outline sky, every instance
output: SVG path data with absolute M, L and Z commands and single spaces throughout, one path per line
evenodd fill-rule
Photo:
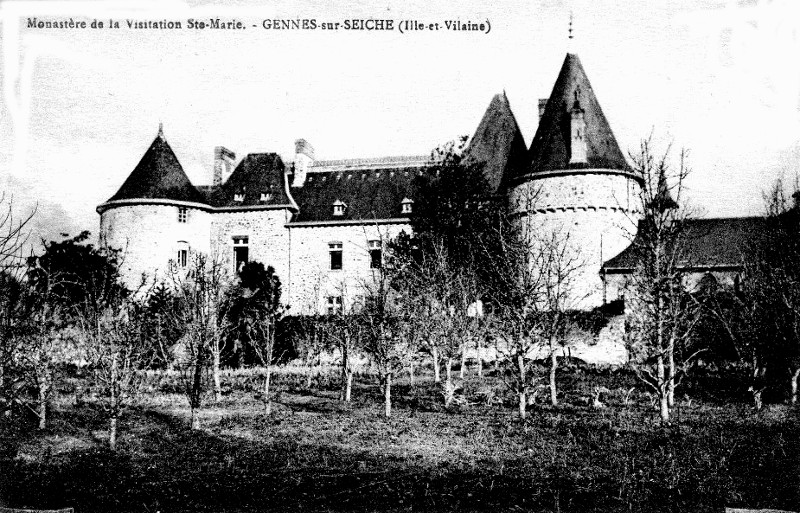
M 800 2 L 789 0 L 665 0 L 648 2 L 615 0 L 498 0 L 490 1 L 396 0 L 217 2 L 160 1 L 156 2 L 0 2 L 0 189 L 19 217 L 35 209 L 31 241 L 99 228 L 95 207 L 113 195 L 141 158 L 163 122 L 165 136 L 194 184 L 210 182 L 214 147 L 222 144 L 243 158 L 247 153 L 269 151 L 291 157 L 295 138 L 308 139 L 320 159 L 428 154 L 434 147 L 475 130 L 493 95 L 505 90 L 528 145 L 537 127 L 537 100 L 548 96 L 567 51 L 578 54 L 623 152 L 635 152 L 643 138 L 651 137 L 660 152 L 688 150 L 692 174 L 687 182 L 688 198 L 698 215 L 709 217 L 759 215 L 765 210 L 762 194 L 778 177 L 792 183 L 800 171 Z M 413 20 L 442 27 L 439 31 L 265 30 L 262 21 L 277 18 L 340 22 L 349 19 Z M 247 28 L 237 31 L 187 29 L 187 19 L 239 19 Z M 104 29 L 40 29 L 27 27 L 33 17 L 40 21 L 104 21 Z M 181 20 L 183 30 L 128 29 L 124 20 Z M 442 28 L 447 19 L 490 25 L 490 31 L 453 31 Z M 118 20 L 120 29 L 107 29 L 108 19 Z M 573 17 L 573 40 L 568 39 L 570 13 Z

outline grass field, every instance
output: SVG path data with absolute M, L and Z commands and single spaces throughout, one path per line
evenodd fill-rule
M 756 415 L 746 403 L 723 401 L 723 388 L 711 382 L 690 384 L 680 402 L 671 428 L 660 427 L 648 397 L 643 393 L 633 377 L 624 373 L 600 373 L 572 370 L 562 375 L 562 406 L 533 405 L 525 422 L 517 420 L 513 403 L 487 406 L 476 393 L 490 386 L 503 390 L 497 379 L 469 377 L 464 385 L 466 402 L 446 411 L 439 390 L 428 377 L 413 387 L 403 380 L 395 387 L 395 407 L 392 419 L 382 419 L 381 390 L 369 376 L 357 379 L 351 405 L 338 402 L 334 376 L 320 378 L 306 391 L 301 377 L 280 371 L 275 379 L 277 396 L 271 417 L 264 416 L 264 406 L 251 390 L 259 383 L 252 371 L 227 375 L 228 393 L 220 404 L 205 403 L 200 431 L 189 431 L 185 397 L 175 394 L 174 376 L 151 376 L 149 391 L 121 422 L 118 451 L 106 450 L 107 433 L 102 414 L 90 403 L 76 408 L 71 390 L 76 378 L 66 381 L 54 406 L 51 427 L 43 433 L 5 418 L 0 437 L 0 506 L 48 508 L 71 506 L 78 513 L 120 511 L 469 511 L 723 511 L 724 505 L 800 510 L 800 409 L 775 404 Z M 602 398 L 608 407 L 593 410 L 585 399 L 598 384 L 609 388 Z

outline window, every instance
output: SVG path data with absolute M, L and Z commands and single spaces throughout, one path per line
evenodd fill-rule
M 342 296 L 327 296 L 327 314 L 330 315 L 341 314 L 343 310 L 342 307 Z
M 189 248 L 188 243 L 184 241 L 179 241 L 177 246 L 176 265 L 180 268 L 186 268 L 188 264 Z
M 346 204 L 339 200 L 336 200 L 333 204 L 333 215 L 336 216 L 343 216 L 345 211 L 346 205 Z
M 188 208 L 186 207 L 178 207 L 178 222 L 181 223 L 185 223 L 187 222 L 188 214 Z
M 404 198 L 401 202 L 401 213 L 406 214 L 408 214 L 412 212 L 412 208 L 413 200 L 412 200 L 408 198 Z
M 372 269 L 378 269 L 382 268 L 382 246 L 380 240 L 370 240 L 369 243 L 370 267 Z
M 342 254 L 343 256 L 342 243 L 340 242 L 333 242 L 329 243 L 330 265 L 330 270 L 342 270 Z
M 270 201 L 271 197 L 272 197 L 271 193 L 267 192 L 268 193 L 261 193 L 260 200 L 262 202 L 266 202 Z
M 233 244 L 234 270 L 236 273 L 240 272 L 243 266 L 248 262 L 249 252 L 249 236 L 233 236 Z
M 238 194 L 234 194 L 234 201 L 239 202 L 243 202 L 244 200 L 244 194 L 242 193 Z

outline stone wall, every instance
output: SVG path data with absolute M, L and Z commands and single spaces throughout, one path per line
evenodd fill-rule
M 368 295 L 380 278 L 380 270 L 370 269 L 369 241 L 381 241 L 385 250 L 386 243 L 402 231 L 411 232 L 410 226 L 406 224 L 352 224 L 340 225 L 290 226 L 288 231 L 291 239 L 290 261 L 291 265 L 289 300 L 291 307 L 290 313 L 294 315 L 325 313 L 327 309 L 327 297 L 332 296 L 343 296 L 343 308 L 349 309 L 353 303 Z M 330 243 L 342 243 L 342 270 L 330 270 Z
M 288 300 L 290 268 L 290 256 L 289 233 L 285 226 L 291 215 L 288 209 L 281 209 L 217 212 L 213 213 L 210 229 L 211 251 L 212 256 L 218 259 L 231 276 L 235 275 L 234 262 L 233 237 L 248 237 L 248 261 L 255 261 L 274 268 L 282 284 L 283 302 Z
M 100 243 L 109 247 L 122 250 L 123 259 L 121 273 L 126 284 L 134 289 L 140 285 L 142 276 L 146 276 L 149 283 L 167 279 L 169 260 L 176 260 L 179 247 L 188 247 L 189 251 L 207 253 L 209 249 L 209 236 L 211 220 L 211 214 L 204 210 L 187 207 L 186 223 L 178 222 L 178 205 L 144 205 L 126 205 L 110 208 L 101 214 L 100 229 Z

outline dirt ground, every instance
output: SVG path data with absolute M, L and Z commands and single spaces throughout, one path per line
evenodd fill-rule
M 119 511 L 476 511 L 722 511 L 725 506 L 800 510 L 800 409 L 774 404 L 756 415 L 746 402 L 722 402 L 709 387 L 701 394 L 696 386 L 680 397 L 672 427 L 660 427 L 653 404 L 632 376 L 621 373 L 589 373 L 574 369 L 561 374 L 561 406 L 546 405 L 544 390 L 521 422 L 511 399 L 486 404 L 489 390 L 501 399 L 507 394 L 499 378 L 471 376 L 460 382 L 463 400 L 451 408 L 444 408 L 440 389 L 427 375 L 412 385 L 403 378 L 394 389 L 395 408 L 391 419 L 382 418 L 381 387 L 368 375 L 357 378 L 351 404 L 339 402 L 334 375 L 316 377 L 308 390 L 302 377 L 286 372 L 277 374 L 272 414 L 267 416 L 257 392 L 258 374 L 228 373 L 223 401 L 216 404 L 207 396 L 199 431 L 190 431 L 188 404 L 168 375 L 152 379 L 147 390 L 121 421 L 117 452 L 108 451 L 104 413 L 92 401 L 76 406 L 69 380 L 55 402 L 50 427 L 41 433 L 31 419 L 17 418 L 3 420 L 0 457 L 0 506 L 45 508 L 74 507 L 77 513 Z M 587 399 L 599 385 L 605 408 L 595 409 Z

